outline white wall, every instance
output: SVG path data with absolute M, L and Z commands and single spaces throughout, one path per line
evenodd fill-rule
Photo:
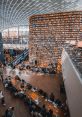
M 68 55 L 65 51 L 66 50 L 63 50 L 62 57 L 62 68 L 64 83 L 65 87 L 67 96 L 67 100 L 69 108 L 70 114 L 71 117 L 82 117 L 82 80 L 80 76 L 76 70 L 71 60 Z

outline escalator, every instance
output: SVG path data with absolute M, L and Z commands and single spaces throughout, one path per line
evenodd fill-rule
M 12 67 L 16 67 L 15 66 L 20 63 L 26 59 L 26 56 L 27 58 L 29 53 L 28 49 L 25 49 L 21 54 L 17 56 L 15 60 L 8 64 Z

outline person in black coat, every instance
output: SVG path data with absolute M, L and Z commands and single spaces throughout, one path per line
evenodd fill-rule
M 5 112 L 5 113 L 4 117 L 13 117 L 14 113 L 13 114 L 14 110 L 14 107 L 9 107 Z
M 47 116 L 45 117 L 52 117 L 53 115 L 53 111 L 51 109 L 47 112 Z
M 41 115 L 44 117 L 46 117 L 46 109 L 44 104 L 43 107 L 41 109 Z
M 55 99 L 55 97 L 53 93 L 52 92 L 50 95 L 50 99 L 53 103 Z

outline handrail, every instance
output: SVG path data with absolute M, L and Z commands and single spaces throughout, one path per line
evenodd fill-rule
M 22 53 L 23 54 L 18 55 L 15 60 L 10 63 L 10 64 L 14 66 L 20 62 L 20 61 L 25 59 L 25 58 L 28 54 L 28 50 L 25 49 Z

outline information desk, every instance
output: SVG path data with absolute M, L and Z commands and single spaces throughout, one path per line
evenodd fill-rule
M 63 110 L 62 110 L 55 105 L 50 102 L 47 100 L 36 91 L 30 90 L 27 89 L 27 87 L 21 88 L 21 81 L 17 80 L 15 78 L 11 80 L 12 85 L 18 90 L 23 90 L 24 91 L 25 89 L 25 95 L 31 99 L 38 105 L 39 105 L 41 108 L 44 103 L 45 105 L 47 110 L 52 109 L 53 111 L 53 115 L 56 116 L 54 115 L 59 115 L 59 117 L 64 117 L 64 113 Z M 37 102 L 37 100 L 38 100 L 38 101 Z

